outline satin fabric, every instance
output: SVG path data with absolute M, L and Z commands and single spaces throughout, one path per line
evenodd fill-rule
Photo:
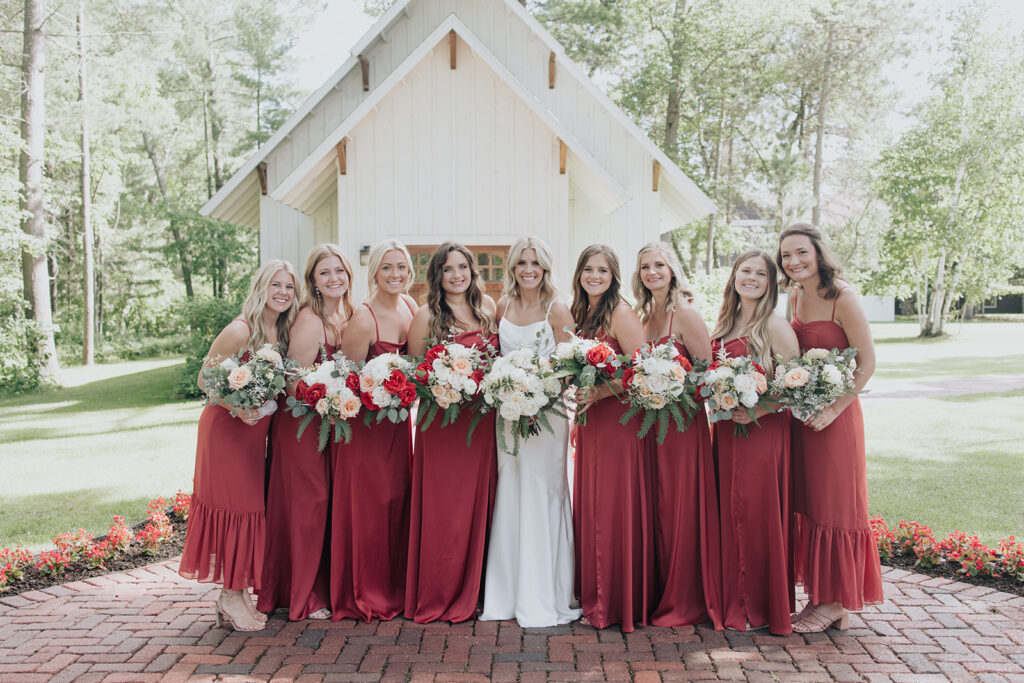
M 848 610 L 861 610 L 865 604 L 878 604 L 884 601 L 879 557 L 869 522 L 865 444 L 862 412 L 859 399 L 855 399 L 825 430 L 817 432 L 797 420 L 792 420 L 793 511 L 792 518 L 794 569 L 796 581 L 803 584 L 812 604 L 828 604 L 839 602 Z M 794 315 L 792 326 L 799 340 L 801 351 L 818 348 L 843 350 L 849 346 L 845 331 L 832 320 L 803 323 Z
M 266 501 L 267 539 L 263 570 L 263 581 L 257 602 L 259 611 L 270 612 L 279 607 L 288 607 L 290 620 L 302 620 L 314 612 L 329 607 L 329 555 L 327 546 L 331 474 L 330 469 L 330 445 L 321 451 L 319 447 L 320 418 L 315 415 L 303 433 L 301 441 L 296 438 L 301 418 L 292 417 L 287 407 L 286 396 L 278 400 L 278 410 L 272 417 L 269 439 L 270 466 Z M 329 359 L 338 349 L 326 343 L 326 328 L 324 334 L 324 354 Z
M 656 438 L 657 427 L 652 428 L 647 437 L 653 456 L 655 507 L 655 550 L 658 572 L 657 591 L 660 597 L 651 619 L 652 625 L 669 627 L 709 622 L 720 631 L 723 626 L 721 596 L 721 556 L 717 485 L 710 429 L 703 405 L 698 403 L 698 410 L 685 431 L 679 432 L 671 422 L 664 441 L 660 446 Z M 691 359 L 685 346 L 673 341 L 683 358 Z M 667 336 L 653 343 L 659 346 L 669 341 Z
M 411 429 L 410 421 L 396 424 L 386 420 L 365 427 L 362 413 L 351 421 L 352 435 L 350 443 L 338 442 L 332 448 L 333 467 L 330 600 L 333 620 L 351 618 L 369 621 L 374 618 L 388 620 L 400 615 L 404 609 L 409 532 Z M 380 340 L 378 331 L 378 339 L 368 350 L 367 361 L 384 353 L 406 353 L 406 344 Z
M 467 446 L 466 438 L 473 411 L 463 410 L 455 422 L 442 429 L 440 414 L 426 430 L 416 435 L 413 452 L 410 538 L 404 616 L 418 623 L 437 621 L 461 622 L 474 618 L 481 589 L 487 542 L 496 484 L 496 446 L 494 413 L 487 414 L 474 429 L 471 445 Z M 458 334 L 453 341 L 469 346 L 483 343 L 479 330 Z M 491 335 L 490 343 L 497 347 L 498 339 Z
M 261 570 L 265 549 L 265 532 L 264 481 L 267 437 L 271 419 L 267 416 L 251 427 L 233 416 L 222 406 L 209 405 L 204 408 L 199 421 L 193 491 L 185 542 L 178 572 L 184 578 L 221 584 L 224 589 L 239 590 L 261 586 Z M 241 362 L 249 360 L 246 353 Z
M 652 455 L 648 440 L 637 439 L 642 419 L 638 415 L 622 426 L 618 420 L 628 408 L 616 398 L 609 397 L 592 404 L 587 412 L 587 423 L 577 429 L 573 506 L 576 566 L 576 586 L 584 616 L 597 629 L 620 623 L 622 632 L 633 632 L 635 622 L 646 626 L 655 603 L 656 575 L 654 528 L 654 489 L 652 479 Z M 601 338 L 619 355 L 622 351 L 614 339 Z
M 791 633 L 791 616 L 795 603 L 789 563 L 789 502 L 790 446 L 788 411 L 761 416 L 756 424 L 746 424 L 748 436 L 734 435 L 734 422 L 727 420 L 714 423 L 714 451 L 718 469 L 722 560 L 721 572 L 724 626 L 742 631 L 767 625 L 773 634 Z M 749 355 L 744 337 L 725 343 L 728 354 L 733 357 Z M 720 345 L 716 339 L 712 352 L 717 353 Z

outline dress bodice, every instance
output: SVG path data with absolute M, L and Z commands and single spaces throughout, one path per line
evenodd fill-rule
M 471 346 L 481 348 L 489 344 L 497 349 L 501 348 L 500 347 L 499 335 L 493 333 L 484 337 L 483 331 L 478 329 L 459 333 L 451 337 L 451 341 L 468 347 Z
M 835 313 L 835 308 L 838 298 L 838 293 L 833 303 L 831 319 L 806 322 L 801 321 L 797 316 L 795 301 L 793 308 L 793 318 L 791 325 L 798 339 L 801 352 L 811 348 L 837 349 L 842 350 L 850 346 L 848 339 L 842 327 L 834 321 Z
M 365 301 L 362 305 L 369 310 L 374 321 L 376 334 L 376 341 L 368 348 L 366 361 L 381 355 L 390 353 L 402 355 L 407 354 L 408 341 L 407 339 L 400 342 L 393 342 L 380 339 L 379 325 L 374 311 Z M 411 312 L 415 315 L 415 312 L 406 300 L 406 305 L 409 306 Z
M 506 316 L 499 323 L 498 335 L 500 347 L 503 355 L 523 347 L 535 347 L 541 357 L 550 357 L 555 347 L 553 330 L 546 318 L 526 325 L 520 325 L 510 322 Z
M 747 337 L 739 337 L 728 341 L 724 345 L 726 352 L 729 357 L 737 357 L 750 355 L 748 351 L 747 341 Z M 712 341 L 712 354 L 714 358 L 723 346 L 720 339 L 716 339 Z

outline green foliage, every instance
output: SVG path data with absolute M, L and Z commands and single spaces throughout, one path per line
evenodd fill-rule
M 183 398 L 195 398 L 204 396 L 196 382 L 205 357 L 218 334 L 239 314 L 240 302 L 213 298 L 197 298 L 186 304 L 184 316 L 189 332 L 186 362 L 175 383 L 174 394 Z
M 0 328 L 0 393 L 7 395 L 22 393 L 39 387 L 43 381 L 42 374 L 43 365 L 38 353 L 39 346 L 42 342 L 42 336 L 31 319 L 26 319 L 20 308 L 15 308 L 13 312 L 5 318 L 4 323 Z

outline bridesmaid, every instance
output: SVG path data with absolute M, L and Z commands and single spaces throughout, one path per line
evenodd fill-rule
M 522 627 L 548 627 L 578 620 L 580 611 L 569 606 L 573 599 L 573 549 L 571 512 L 566 472 L 568 421 L 551 415 L 552 434 L 543 429 L 520 444 L 518 456 L 502 451 L 498 453 L 498 482 L 485 579 L 486 589 L 481 620 L 515 619 Z M 503 355 L 523 347 L 538 347 L 538 352 L 548 358 L 557 343 L 568 340 L 573 321 L 568 306 L 557 298 L 551 271 L 553 258 L 549 246 L 537 237 L 523 237 L 511 246 L 506 263 L 504 295 L 498 304 L 500 345 Z M 505 421 L 498 419 L 498 429 L 505 429 L 506 443 L 512 444 L 512 434 Z
M 463 410 L 456 422 L 442 429 L 440 417 L 416 437 L 413 453 L 410 540 L 404 616 L 420 624 L 438 620 L 461 622 L 475 617 L 480 590 L 486 546 L 496 484 L 496 445 L 494 413 L 489 414 L 476 426 L 470 447 L 466 445 L 466 435 L 473 416 L 470 410 Z M 409 354 L 424 357 L 430 341 L 449 339 L 467 346 L 498 345 L 494 329 L 495 303 L 483 291 L 472 253 L 461 245 L 449 241 L 436 249 L 427 266 L 428 302 L 416 312 L 409 330 Z
M 318 448 L 319 417 L 315 417 L 303 433 L 301 442 L 296 437 L 300 418 L 291 417 L 283 396 L 270 428 L 270 471 L 266 501 L 267 545 L 257 607 L 265 613 L 286 605 L 291 620 L 329 618 L 327 531 L 330 490 L 330 469 L 329 452 Z M 351 266 L 342 251 L 332 243 L 314 247 L 307 258 L 302 305 L 291 330 L 288 355 L 307 367 L 333 355 L 337 349 L 344 323 L 352 313 L 350 290 Z
M 265 539 L 264 474 L 268 431 L 271 420 L 254 410 L 240 410 L 234 419 L 225 405 L 207 405 L 199 421 L 193 496 L 185 543 L 178 571 L 181 577 L 220 584 L 222 589 L 215 606 L 218 627 L 224 619 L 236 630 L 254 631 L 264 629 L 266 617 L 257 611 L 246 592 L 251 587 L 260 588 Z M 214 341 L 206 359 L 207 366 L 234 354 L 243 353 L 246 361 L 251 351 L 267 343 L 288 347 L 289 330 L 298 312 L 295 293 L 297 278 L 293 265 L 285 261 L 275 260 L 266 263 L 257 271 L 240 317 L 229 323 Z M 197 383 L 203 388 L 201 374 Z
M 771 412 L 759 406 L 754 411 L 759 424 L 754 424 L 745 408 L 734 409 L 732 420 L 714 423 L 714 451 L 718 466 L 722 561 L 722 589 L 724 626 L 741 631 L 766 627 L 774 634 L 790 634 L 794 596 L 789 569 L 789 483 L 790 449 L 788 413 Z M 774 354 L 789 359 L 798 355 L 797 338 L 785 320 L 774 312 L 778 298 L 777 270 L 769 254 L 757 249 L 742 253 L 734 262 L 714 331 L 713 354 L 724 348 L 730 357 L 751 356 L 772 376 Z M 734 435 L 734 422 L 747 426 L 748 436 Z
M 588 393 L 577 391 L 578 409 L 588 415 L 587 424 L 579 427 L 576 441 L 573 518 L 575 535 L 576 583 L 585 620 L 599 629 L 620 623 L 622 632 L 633 632 L 636 621 L 646 626 L 655 603 L 654 506 L 650 451 L 645 441 L 636 438 L 641 423 L 638 417 L 623 425 L 618 422 L 626 408 L 605 384 Z M 571 310 L 577 331 L 582 337 L 603 340 L 618 354 L 630 355 L 644 343 L 644 329 L 638 316 L 620 296 L 621 281 L 617 255 L 606 245 L 591 245 L 581 252 L 573 279 L 573 301 Z
M 710 432 L 705 413 L 701 408 L 684 433 L 671 426 L 663 443 L 659 445 L 651 432 L 648 439 L 654 454 L 653 469 L 655 480 L 655 541 L 660 599 L 650 621 L 656 626 L 679 626 L 711 621 L 716 629 L 722 629 L 718 508 L 717 487 Z M 640 249 L 632 282 L 633 292 L 648 342 L 657 346 L 671 340 L 684 358 L 707 361 L 711 355 L 711 342 L 705 322 L 692 303 L 693 297 L 678 261 L 667 244 L 651 242 Z
M 401 614 L 404 608 L 409 529 L 411 431 L 410 422 L 395 424 L 387 420 L 366 426 L 361 415 L 351 421 L 352 438 L 349 444 L 336 443 L 333 448 L 334 473 L 333 477 L 330 592 L 332 619 L 391 619 Z M 415 301 L 407 294 L 412 282 L 412 260 L 406 248 L 397 240 L 386 240 L 371 248 L 368 260 L 369 298 L 354 312 L 340 347 L 349 361 L 360 362 L 387 353 L 406 354 L 408 329 L 416 309 Z
M 880 562 L 869 523 L 863 416 L 857 395 L 851 392 L 805 423 L 792 422 L 793 539 L 795 579 L 803 584 L 810 600 L 794 622 L 792 630 L 802 633 L 823 631 L 833 624 L 844 630 L 849 622 L 846 610 L 860 610 L 866 604 L 883 602 Z M 858 348 L 854 390 L 861 392 L 876 367 L 871 331 L 855 292 L 842 278 L 838 261 L 822 240 L 820 232 L 811 224 L 797 223 L 782 232 L 776 260 L 783 273 L 783 285 L 791 289 L 792 324 L 802 351 L 811 348 L 842 349 L 852 346 Z

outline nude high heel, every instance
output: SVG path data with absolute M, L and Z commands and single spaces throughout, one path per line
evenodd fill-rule
M 242 607 L 244 614 L 241 616 L 232 614 L 230 610 L 224 602 L 225 594 L 222 592 L 215 603 L 215 607 L 216 627 L 221 628 L 226 620 L 233 630 L 240 631 L 259 631 L 265 629 L 265 624 L 250 615 Z M 252 621 L 245 621 L 249 619 Z
M 793 633 L 816 633 L 823 632 L 829 628 L 834 627 L 840 630 L 847 630 L 849 627 L 849 613 L 844 609 L 842 613 L 834 618 L 826 617 L 816 610 L 812 610 L 811 612 L 800 617 L 793 623 L 792 627 Z

